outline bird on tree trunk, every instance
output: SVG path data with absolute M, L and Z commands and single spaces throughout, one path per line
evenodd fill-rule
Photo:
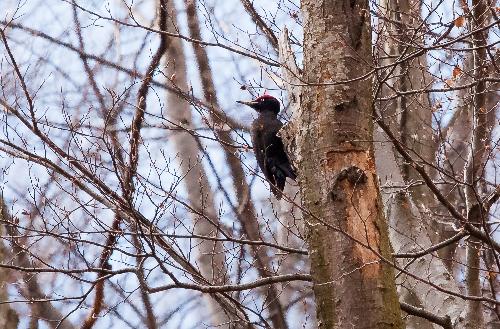
M 251 137 L 254 151 L 258 164 L 267 180 L 270 184 L 271 190 L 277 199 L 281 199 L 287 176 L 295 181 L 297 176 L 293 168 L 287 155 L 281 138 L 277 136 L 278 131 L 282 128 L 283 124 L 277 117 L 280 110 L 280 102 L 271 95 L 265 94 L 252 101 L 237 101 L 240 103 L 249 106 L 258 112 L 258 116 L 253 122 L 251 126 Z

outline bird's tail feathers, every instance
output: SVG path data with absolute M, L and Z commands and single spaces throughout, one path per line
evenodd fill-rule
M 273 177 L 275 184 L 271 184 L 271 190 L 278 200 L 280 200 L 282 196 L 286 181 L 287 176 L 293 179 L 297 178 L 292 168 L 287 164 L 283 164 L 285 165 L 280 165 L 273 167 L 272 171 Z
M 284 163 L 278 165 L 279 170 L 277 171 L 282 171 L 285 177 L 288 177 L 294 180 L 296 180 L 297 176 L 294 169 L 293 168 L 290 163 Z

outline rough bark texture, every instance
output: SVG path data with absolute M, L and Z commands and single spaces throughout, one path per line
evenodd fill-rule
M 391 250 L 375 170 L 375 163 L 371 141 L 373 132 L 371 113 L 371 83 L 369 79 L 333 86 L 308 86 L 303 89 L 301 109 L 293 116 L 298 128 L 294 142 L 297 148 L 295 158 L 299 173 L 302 202 L 306 210 L 305 219 L 308 230 L 308 238 L 319 328 L 403 328 L 392 267 L 379 259 L 376 252 L 390 260 Z M 370 20 L 367 1 L 310 1 L 302 1 L 304 20 L 304 78 L 308 83 L 317 83 L 346 80 L 358 77 L 368 71 L 371 58 Z
M 217 212 L 214 205 L 213 194 L 199 155 L 199 149 L 197 141 L 189 132 L 179 130 L 172 133 L 170 137 L 175 147 L 179 160 L 190 206 L 198 213 L 206 215 L 213 223 L 204 218 L 193 213 L 194 229 L 194 234 L 205 236 L 217 236 L 217 229 L 216 225 L 218 221 Z M 202 274 L 214 284 L 219 285 L 226 283 L 226 270 L 224 252 L 222 243 L 205 240 L 200 240 L 198 247 L 198 257 L 197 262 Z M 167 54 L 167 76 L 172 77 L 170 83 L 181 90 L 188 90 L 185 55 L 179 38 L 169 38 Z M 171 121 L 191 130 L 193 120 L 189 103 L 174 93 L 167 93 L 167 115 Z M 206 299 L 213 314 L 211 322 L 221 328 L 233 328 L 231 318 L 221 308 L 214 299 Z M 173 1 L 167 1 L 167 10 L 169 14 L 167 31 L 177 33 L 177 14 Z

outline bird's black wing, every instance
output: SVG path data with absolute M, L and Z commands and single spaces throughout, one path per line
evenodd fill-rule
M 265 166 L 271 174 L 276 185 L 279 191 L 283 191 L 285 184 L 287 176 L 288 177 L 294 180 L 296 179 L 296 175 L 287 155 L 281 138 L 280 138 L 275 135 L 267 140 L 270 141 L 267 148 L 265 158 Z M 278 198 L 281 196 L 281 193 L 275 193 Z
M 271 190 L 279 200 L 281 197 L 281 191 L 283 191 L 287 176 L 296 180 L 296 174 L 290 162 L 281 139 L 277 134 L 283 125 L 277 118 L 270 120 L 268 118 L 263 122 L 257 121 L 253 134 L 253 141 L 257 160 L 266 178 L 271 184 Z
M 269 133 L 266 128 L 267 124 L 260 117 L 253 122 L 251 129 L 252 135 L 252 140 L 253 148 L 257 162 L 265 177 L 272 185 L 275 185 L 274 177 L 270 171 L 267 164 L 267 160 L 266 151 L 269 144 Z

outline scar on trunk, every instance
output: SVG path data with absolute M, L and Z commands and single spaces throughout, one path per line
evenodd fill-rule
M 333 186 L 329 194 L 332 201 L 336 201 L 341 199 L 342 192 L 340 189 L 340 182 L 346 179 L 351 185 L 358 186 L 362 184 L 365 184 L 367 180 L 367 176 L 363 170 L 356 166 L 351 166 L 341 170 L 335 179 Z

